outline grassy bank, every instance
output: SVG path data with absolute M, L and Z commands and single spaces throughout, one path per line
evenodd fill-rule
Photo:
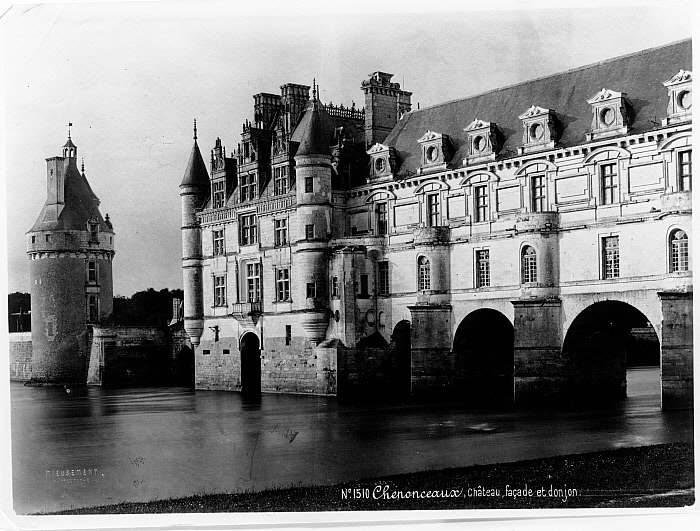
M 483 465 L 389 476 L 330 486 L 283 488 L 251 493 L 205 495 L 140 503 L 125 503 L 65 511 L 49 514 L 128 514 L 194 512 L 382 510 L 447 509 L 492 509 L 626 507 L 676 507 L 694 504 L 693 448 L 691 443 L 674 443 L 491 465 Z

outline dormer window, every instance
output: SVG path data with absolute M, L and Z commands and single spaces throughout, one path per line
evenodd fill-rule
M 448 135 L 428 130 L 418 141 L 421 145 L 422 151 L 421 170 L 432 169 L 444 169 L 451 160 L 454 150 Z
M 623 92 L 618 92 L 604 88 L 586 102 L 591 105 L 593 116 L 591 127 L 591 132 L 586 134 L 587 141 L 626 134 L 629 130 L 632 120 L 632 107 L 627 99 L 627 95 Z
M 519 150 L 520 154 L 530 153 L 544 149 L 550 149 L 554 147 L 558 137 L 556 123 L 556 116 L 553 110 L 543 108 L 533 105 L 524 113 L 519 116 L 523 126 L 523 145 Z
M 225 207 L 225 181 L 223 180 L 213 181 L 212 192 L 212 208 L 216 209 Z
M 99 222 L 95 221 L 88 222 L 89 237 L 89 241 L 95 243 L 99 241 Z
M 500 130 L 495 123 L 487 122 L 476 119 L 463 130 L 467 133 L 467 156 L 463 161 L 463 165 L 490 160 L 494 160 L 501 149 L 503 144 L 503 136 Z
M 681 70 L 679 72 L 664 83 L 668 90 L 669 101 L 667 111 L 668 116 L 662 120 L 664 126 L 680 122 L 691 120 L 692 94 L 692 72 Z
M 379 178 L 389 176 L 395 172 L 397 164 L 396 152 L 394 148 L 376 142 L 367 152 L 370 157 L 370 178 Z

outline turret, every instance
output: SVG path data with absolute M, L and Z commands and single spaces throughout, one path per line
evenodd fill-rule
M 314 343 L 324 340 L 328 321 L 328 261 L 327 252 L 328 242 L 331 236 L 332 202 L 331 178 L 332 172 L 330 145 L 333 139 L 334 127 L 333 123 L 316 97 L 316 88 L 314 83 L 313 97 L 307 106 L 305 112 L 291 139 L 299 144 L 295 157 L 296 167 L 297 226 L 293 236 L 296 245 L 295 258 L 296 270 L 300 272 L 299 282 L 294 285 L 293 299 L 301 301 L 300 308 L 305 311 L 300 319 L 308 339 Z
M 32 376 L 51 382 L 86 383 L 86 371 L 88 325 L 111 325 L 113 304 L 112 263 L 114 252 L 114 233 L 111 222 L 103 219 L 99 211 L 99 200 L 88 184 L 83 167 L 81 172 L 77 166 L 77 148 L 68 134 L 69 138 L 63 148 L 63 156 L 47 158 L 47 199 L 38 219 L 27 235 L 27 250 L 30 260 L 30 276 L 32 308 Z
M 202 282 L 202 266 L 201 231 L 197 218 L 197 213 L 201 211 L 209 199 L 210 193 L 210 182 L 206 167 L 197 143 L 197 128 L 195 119 L 194 126 L 194 141 L 187 168 L 180 186 L 180 192 L 182 208 L 182 236 L 183 268 L 184 306 L 184 328 L 194 346 L 199 345 L 204 325 L 204 316 Z

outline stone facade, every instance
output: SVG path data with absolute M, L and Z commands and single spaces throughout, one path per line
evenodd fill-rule
M 382 71 L 363 82 L 365 110 L 322 104 L 308 86 L 286 84 L 279 95 L 255 95 L 255 120 L 243 125 L 242 140 L 229 158 L 218 138 L 206 169 L 196 139 L 182 185 L 185 328 L 195 349 L 196 388 L 332 394 L 343 395 L 343 386 L 376 393 L 378 380 L 414 395 L 448 394 L 472 400 L 523 402 L 581 397 L 617 398 L 626 395 L 625 369 L 632 330 L 654 341 L 661 353 L 661 382 L 663 407 L 688 407 L 692 402 L 692 294 L 691 209 L 692 149 L 690 41 L 685 41 L 413 112 L 409 96 Z

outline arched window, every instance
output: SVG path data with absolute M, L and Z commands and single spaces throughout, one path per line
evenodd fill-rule
M 537 282 L 537 258 L 535 249 L 529 246 L 525 246 L 522 250 L 522 258 L 521 262 L 522 266 L 522 283 L 533 283 Z
M 425 256 L 421 256 L 418 261 L 418 283 L 420 291 L 430 290 L 431 281 L 430 280 L 430 262 Z
M 682 230 L 676 230 L 671 234 L 670 241 L 670 268 L 671 272 L 688 271 L 689 267 L 688 257 L 689 259 L 688 239 L 687 234 Z

